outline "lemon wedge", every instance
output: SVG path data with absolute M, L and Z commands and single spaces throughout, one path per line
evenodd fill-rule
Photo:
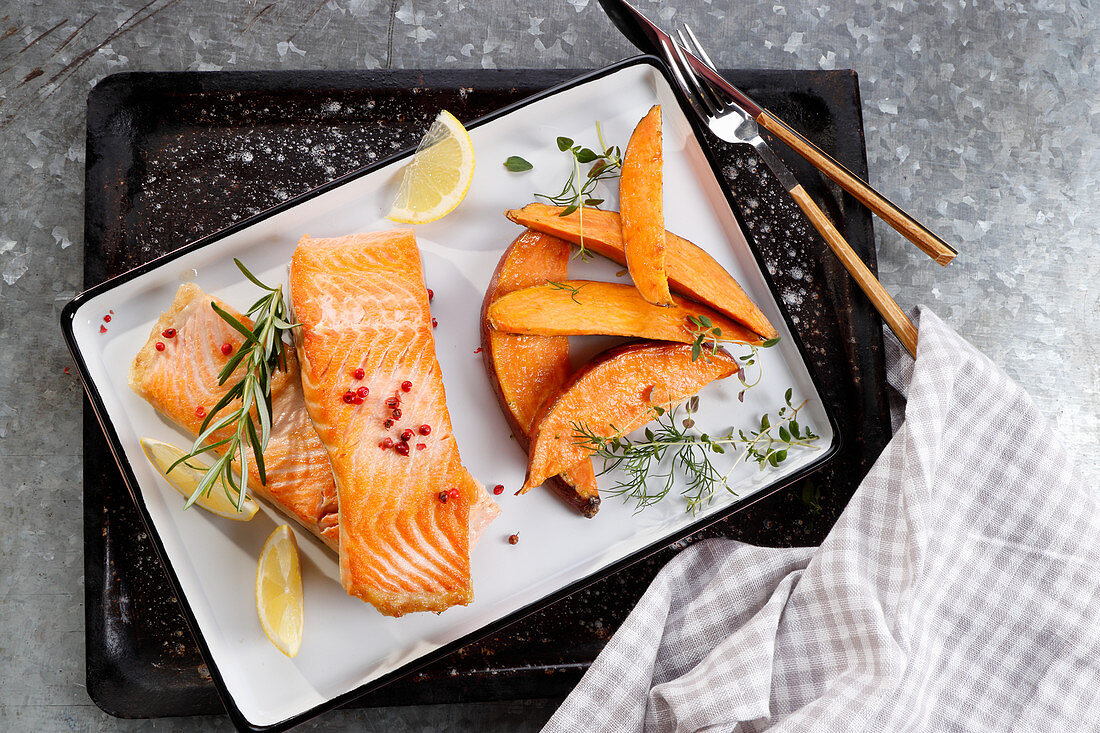
M 148 459 L 169 484 L 186 497 L 190 497 L 202 479 L 206 465 L 195 459 L 191 459 L 179 465 L 169 473 L 168 468 L 187 453 L 176 446 L 151 438 L 141 438 L 140 443 Z M 233 500 L 228 497 L 224 489 L 223 479 L 219 478 L 207 494 L 198 498 L 194 504 L 212 513 L 236 521 L 247 521 L 252 519 L 259 509 L 258 504 L 247 496 L 240 512 Z M 191 466 L 203 466 L 195 469 Z
M 437 220 L 452 211 L 465 197 L 472 181 L 475 165 L 474 151 L 470 136 L 459 120 L 444 109 L 438 115 L 422 139 L 406 168 L 397 196 L 387 217 L 395 222 L 423 224 Z
M 304 623 L 303 596 L 298 552 L 295 536 L 288 525 L 281 525 L 275 529 L 267 539 L 259 560 L 256 581 L 256 601 L 258 614 L 265 633 L 274 646 L 288 657 L 295 657 L 299 650 Z

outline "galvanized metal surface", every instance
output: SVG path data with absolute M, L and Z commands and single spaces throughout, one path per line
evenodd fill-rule
M 113 720 L 94 707 L 84 690 L 80 389 L 71 375 L 56 324 L 60 306 L 81 288 L 84 97 L 95 81 L 118 70 L 216 69 L 594 67 L 633 53 L 591 0 L 502 2 L 340 0 L 288 2 L 30 0 L 0 3 L 0 192 L 0 476 L 0 649 L 10 662 L 0 669 L 0 727 L 7 729 L 124 729 L 149 725 Z M 881 278 L 904 306 L 925 302 L 1027 387 L 1093 477 L 1100 465 L 1096 403 L 1100 380 L 1094 326 L 1098 319 L 1100 260 L 1095 247 L 1100 211 L 1093 204 L 1100 139 L 1100 116 L 1096 116 L 1098 15 L 1082 0 L 977 4 L 963 0 L 780 2 L 754 4 L 641 3 L 651 18 L 689 21 L 722 66 L 780 68 L 853 68 L 860 74 L 872 183 L 961 249 L 962 255 L 946 270 L 939 269 L 886 226 L 876 224 Z M 324 718 L 324 727 L 363 730 L 527 730 L 537 728 L 555 706 L 553 701 L 433 706 L 345 713 Z M 189 730 L 228 729 L 221 718 L 158 722 L 157 726 Z

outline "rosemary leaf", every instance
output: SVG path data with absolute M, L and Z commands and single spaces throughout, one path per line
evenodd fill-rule
M 237 267 L 246 278 L 258 287 L 269 292 L 273 293 L 282 288 L 274 288 L 267 285 L 256 278 L 238 258 L 234 258 L 234 262 Z
M 258 473 L 262 484 L 266 484 L 266 474 L 262 447 L 265 443 L 257 436 L 254 424 L 250 417 L 246 417 L 244 422 L 247 427 L 248 438 L 253 451 Z
M 218 306 L 215 302 L 211 301 L 211 308 L 224 320 L 232 327 L 243 335 L 247 342 L 255 342 L 256 339 L 252 331 L 233 316 Z

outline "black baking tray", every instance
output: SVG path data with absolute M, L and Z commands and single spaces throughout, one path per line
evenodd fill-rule
M 86 184 L 85 284 L 88 288 L 415 143 L 440 107 L 467 121 L 576 76 L 580 71 L 129 73 L 106 78 L 89 95 Z M 740 217 L 790 311 L 821 392 L 846 441 L 828 466 L 793 488 L 747 504 L 736 514 L 491 635 L 351 703 L 355 705 L 393 705 L 562 696 L 569 691 L 658 571 L 675 552 L 699 538 L 722 536 L 776 547 L 819 544 L 889 437 L 880 323 L 876 313 L 752 150 L 707 139 L 741 205 Z M 87 689 L 94 702 L 107 712 L 124 718 L 218 713 L 225 710 L 90 406 L 85 404 L 84 448 Z M 854 72 L 729 71 L 727 76 L 852 170 L 867 176 L 858 85 Z M 869 213 L 779 144 L 776 149 L 873 270 L 874 246 Z M 274 151 L 260 160 L 239 154 L 245 149 Z

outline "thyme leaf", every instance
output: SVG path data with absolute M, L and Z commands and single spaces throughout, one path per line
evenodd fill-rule
M 247 479 L 238 482 L 233 462 L 239 463 L 241 477 L 247 477 L 250 451 L 262 483 L 267 483 L 263 452 L 270 438 L 272 427 L 271 382 L 275 371 L 286 371 L 286 343 L 282 336 L 298 324 L 289 322 L 282 287 L 270 287 L 258 280 L 238 259 L 235 263 L 247 279 L 266 292 L 246 313 L 254 321 L 251 327 L 211 301 L 211 309 L 244 337 L 245 341 L 224 366 L 218 376 L 219 387 L 236 375 L 238 379 L 206 415 L 190 451 L 172 464 L 168 471 L 196 456 L 222 447 L 224 451 L 207 470 L 185 505 L 189 507 L 201 496 L 208 495 L 220 475 L 227 496 L 241 511 L 246 497 L 244 489 Z M 232 431 L 228 437 L 215 437 L 227 431 Z
M 530 170 L 534 167 L 529 161 L 519 156 L 510 156 L 505 161 L 503 165 L 508 170 L 514 172 L 520 172 Z

